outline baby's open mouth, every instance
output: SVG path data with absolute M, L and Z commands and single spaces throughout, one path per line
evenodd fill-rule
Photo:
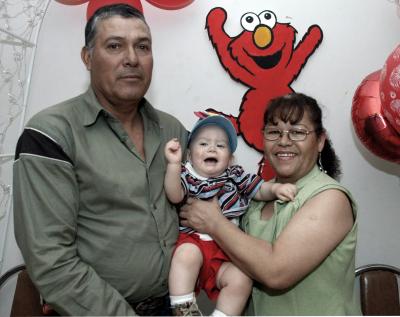
M 205 161 L 207 163 L 216 163 L 219 161 L 215 158 L 206 158 Z

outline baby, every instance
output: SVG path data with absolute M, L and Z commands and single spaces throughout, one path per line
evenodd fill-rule
M 239 224 L 239 218 L 246 210 L 251 199 L 262 200 L 271 200 L 278 198 L 284 201 L 293 200 L 297 190 L 295 185 L 264 182 L 261 177 L 255 174 L 246 174 L 241 166 L 232 165 L 233 155 L 237 146 L 237 138 L 236 131 L 231 122 L 223 116 L 217 115 L 210 115 L 195 124 L 188 138 L 188 161 L 181 165 L 183 152 L 177 139 L 172 139 L 166 144 L 165 151 L 167 162 L 167 170 L 164 181 L 165 189 L 168 199 L 175 204 L 183 203 L 187 197 L 195 197 L 203 199 L 208 199 L 217 196 L 223 214 L 233 222 Z M 190 228 L 180 226 L 180 233 L 173 256 L 169 278 L 169 290 L 173 312 L 175 316 L 188 315 L 202 315 L 196 303 L 194 291 L 204 290 L 211 300 L 217 300 L 213 316 L 240 315 L 246 303 L 252 287 L 252 280 L 235 266 L 213 240 L 210 236 L 198 233 Z

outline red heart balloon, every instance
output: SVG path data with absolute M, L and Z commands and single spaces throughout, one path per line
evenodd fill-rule
M 149 3 L 153 5 L 162 9 L 171 10 L 175 10 L 180 9 L 187 6 L 193 2 L 195 0 L 147 0 Z
M 56 0 L 57 2 L 67 5 L 79 5 L 89 1 L 90 0 Z
M 389 56 L 386 61 L 381 73 L 380 84 L 380 95 L 382 106 L 382 113 L 387 119 L 390 123 L 393 128 L 400 134 L 400 45 L 395 48 L 395 49 Z
M 352 120 L 355 131 L 361 142 L 374 154 L 386 160 L 391 161 L 396 163 L 400 163 L 400 137 L 387 121 L 385 117 L 381 113 L 381 105 L 379 89 L 381 71 L 379 70 L 368 75 L 358 87 L 353 98 L 352 109 Z
M 140 0 L 90 0 L 90 1 L 87 8 L 86 15 L 88 21 L 92 15 L 96 12 L 96 10 L 104 6 L 120 3 L 128 4 L 143 13 L 143 8 Z

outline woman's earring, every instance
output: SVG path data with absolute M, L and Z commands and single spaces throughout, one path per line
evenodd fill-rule
M 264 167 L 265 164 L 263 160 L 261 163 L 259 163 L 258 175 L 262 175 L 262 174 Z
M 318 163 L 319 170 L 325 173 L 327 173 L 327 171 L 323 168 L 321 156 L 321 152 L 319 152 Z

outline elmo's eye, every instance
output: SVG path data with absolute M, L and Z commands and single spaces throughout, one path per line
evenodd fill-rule
M 251 32 L 260 24 L 260 20 L 258 16 L 254 13 L 250 12 L 243 15 L 241 19 L 241 24 L 244 29 Z
M 275 14 L 271 11 L 269 11 L 267 10 L 260 13 L 258 17 L 259 17 L 260 23 L 267 26 L 272 29 L 275 25 L 277 21 Z

